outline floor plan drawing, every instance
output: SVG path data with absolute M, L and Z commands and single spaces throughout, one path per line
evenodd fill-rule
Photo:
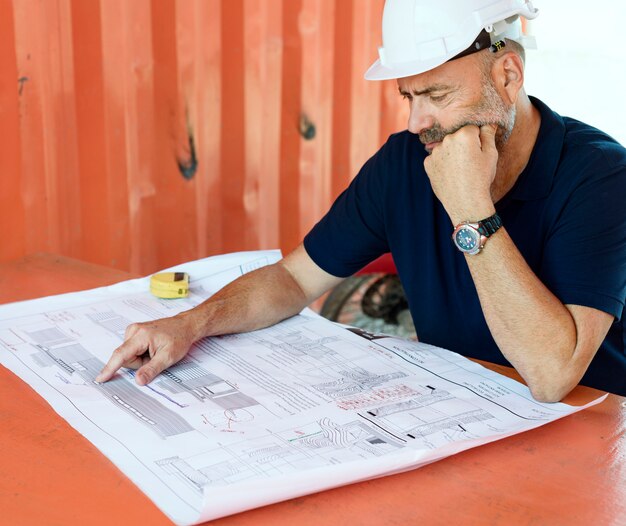
M 46 332 L 56 338 L 52 343 L 63 342 L 54 346 L 38 346 L 39 352 L 31 355 L 34 362 L 41 368 L 56 366 L 70 377 L 80 378 L 89 388 L 97 391 L 117 407 L 143 425 L 147 427 L 163 438 L 188 432 L 194 430 L 187 421 L 174 412 L 165 407 L 141 391 L 134 388 L 133 384 L 123 377 L 118 377 L 109 382 L 102 384 L 94 382 L 95 377 L 105 364 L 92 355 L 83 347 L 79 344 L 60 340 L 55 330 L 51 329 Z M 45 331 L 40 331 L 35 334 L 39 337 Z M 52 342 L 47 340 L 48 345 Z
M 405 441 L 397 439 L 372 426 L 371 427 L 360 421 L 352 421 L 345 424 L 338 424 L 327 418 L 323 418 L 306 426 L 306 433 L 300 429 L 284 430 L 253 441 L 245 441 L 198 456 L 187 458 L 178 456 L 156 460 L 156 464 L 166 472 L 174 475 L 199 492 L 206 486 L 211 487 L 232 485 L 245 479 L 256 478 L 265 478 L 270 479 L 274 476 L 295 473 L 303 469 L 331 465 L 335 454 L 349 448 L 355 456 L 376 457 L 391 453 L 405 446 Z
M 161 379 L 157 381 L 156 385 L 174 394 L 186 392 L 190 394 L 200 401 L 209 400 L 226 410 L 233 410 L 258 405 L 258 402 L 242 393 L 233 385 L 227 381 L 205 370 L 189 358 L 185 358 L 172 367 L 164 371 L 161 375 Z
M 150 295 L 148 277 L 99 289 L 0 306 L 0 363 L 34 388 L 54 409 L 124 472 L 178 525 L 194 524 L 258 506 L 342 485 L 415 468 L 460 451 L 551 422 L 583 408 L 559 404 L 544 404 L 534 401 L 526 387 L 448 351 L 420 343 L 354 330 L 329 322 L 307 310 L 272 327 L 249 333 L 205 338 L 195 343 L 186 357 L 163 372 L 147 386 L 136 385 L 134 371 L 122 369 L 109 382 L 98 384 L 94 379 L 123 339 L 129 324 L 173 315 L 200 303 L 233 279 L 280 259 L 278 251 L 232 254 L 188 263 L 167 270 L 186 271 L 191 277 L 189 298 L 163 301 Z
M 403 372 L 399 371 L 380 375 L 372 373 L 360 367 L 356 367 L 349 370 L 343 370 L 339 371 L 340 378 L 331 381 L 314 385 L 314 388 L 333 398 L 343 398 L 352 395 L 356 393 L 369 392 L 375 387 L 382 385 L 394 380 L 408 376 Z
M 131 322 L 131 321 L 117 313 L 111 310 L 102 312 L 90 313 L 86 315 L 88 319 L 101 326 L 116 336 L 123 342 L 124 339 L 126 328 Z

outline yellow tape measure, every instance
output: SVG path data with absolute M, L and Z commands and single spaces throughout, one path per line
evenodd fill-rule
M 189 274 L 182 272 L 168 272 L 152 275 L 150 281 L 150 291 L 154 296 L 165 299 L 171 299 L 187 297 L 189 290 Z

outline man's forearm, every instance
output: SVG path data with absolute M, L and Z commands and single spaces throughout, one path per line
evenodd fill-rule
M 577 335 L 576 324 L 567 308 L 549 291 L 528 266 L 505 230 L 501 229 L 491 237 L 482 252 L 476 256 L 465 256 L 478 293 L 484 315 L 493 337 L 501 351 L 526 381 L 535 398 L 554 401 L 561 398 L 578 383 L 588 364 L 578 364 L 576 358 Z
M 309 303 L 340 280 L 320 269 L 308 256 L 301 245 L 277 264 L 264 267 L 241 277 L 225 287 L 197 307 L 172 317 L 131 324 L 127 327 L 124 343 L 114 350 L 109 360 L 95 380 L 103 383 L 112 378 L 122 366 L 137 369 L 135 377 L 138 385 L 146 385 L 164 370 L 183 358 L 195 341 L 208 336 L 249 331 L 268 326 L 297 313 Z
M 269 326 L 298 313 L 308 304 L 308 299 L 288 270 L 278 263 L 254 271 L 239 278 L 228 285 L 204 302 L 193 309 L 179 315 L 188 319 L 195 340 L 208 336 L 249 331 Z

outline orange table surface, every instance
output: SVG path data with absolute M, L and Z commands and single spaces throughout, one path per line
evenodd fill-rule
M 626 403 L 623 397 L 610 395 L 604 403 L 542 427 L 464 452 L 413 471 L 331 490 L 223 518 L 210 523 L 219 526 L 283 525 L 314 526 L 322 524 L 381 525 L 626 525 Z M 32 525 L 172 525 L 151 501 L 90 443 L 59 417 L 37 393 L 0 365 L 0 524 L 13 526 Z M 40 254 L 0 265 L 0 303 L 101 286 L 136 276 L 119 271 L 58 256 Z M 566 401 L 579 404 L 602 393 L 578 386 Z M 490 366 L 511 375 L 511 370 Z

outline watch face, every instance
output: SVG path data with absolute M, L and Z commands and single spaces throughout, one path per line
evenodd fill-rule
M 468 227 L 461 227 L 455 234 L 454 239 L 455 243 L 460 250 L 464 252 L 471 252 L 475 250 L 478 246 L 479 242 L 479 233 L 473 229 Z

